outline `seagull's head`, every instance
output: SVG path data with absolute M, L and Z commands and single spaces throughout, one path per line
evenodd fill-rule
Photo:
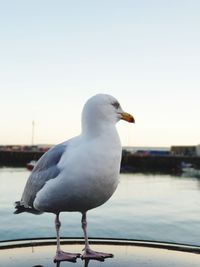
M 88 99 L 88 100 L 85 104 L 83 109 L 82 116 L 82 125 L 83 127 L 87 125 L 87 126 L 91 125 L 92 126 L 103 123 L 109 123 L 114 124 L 118 122 L 120 120 L 124 120 L 128 122 L 133 123 L 135 122 L 134 117 L 130 114 L 126 112 L 123 111 L 120 104 L 117 100 L 117 99 L 110 95 L 104 94 L 98 94 Z

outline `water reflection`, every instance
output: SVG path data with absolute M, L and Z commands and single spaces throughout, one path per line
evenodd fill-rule
M 200 216 L 199 212 L 200 200 L 200 179 L 196 178 L 166 175 L 140 174 L 121 174 L 121 181 L 116 192 L 110 200 L 104 205 L 96 209 L 89 211 L 89 237 L 119 238 L 162 241 L 183 243 L 187 244 L 200 245 L 199 233 L 200 231 Z M 53 226 L 54 216 L 48 213 L 37 216 L 30 214 L 13 215 L 13 203 L 20 198 L 27 178 L 29 173 L 24 169 L 5 168 L 0 170 L 0 239 L 4 240 L 28 238 L 55 237 L 55 234 Z M 80 214 L 76 213 L 61 213 L 62 227 L 61 237 L 82 237 L 82 231 L 80 225 Z
M 89 267 L 89 263 L 92 261 L 96 261 L 103 262 L 105 261 L 105 259 L 99 260 L 90 259 L 86 259 L 81 261 L 84 263 L 78 266 Z M 63 261 L 55 263 L 55 266 L 57 267 L 61 267 L 63 263 L 64 264 L 66 262 L 70 262 L 77 263 L 76 259 L 75 261 L 70 261 L 70 260 L 68 261 Z M 34 267 L 46 267 L 42 265 L 33 265 L 35 266 L 31 266 Z
M 92 259 L 83 259 L 85 260 L 81 260 L 83 261 L 83 265 L 79 265 L 79 266 L 88 267 L 90 262 L 95 261 L 103 262 L 107 259 L 96 260 Z M 64 262 L 57 262 L 56 265 L 56 267 L 61 267 L 61 264 Z M 77 263 L 77 261 L 74 261 L 74 263 Z M 33 267 L 35 267 L 34 265 Z M 42 267 L 44 267 L 43 265 Z

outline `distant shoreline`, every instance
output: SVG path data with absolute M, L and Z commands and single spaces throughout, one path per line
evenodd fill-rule
M 184 156 L 162 155 L 140 155 L 128 153 L 123 153 L 121 165 L 121 172 L 131 173 L 136 172 L 149 172 L 172 173 L 176 173 L 181 171 L 181 164 L 182 162 L 194 164 L 198 168 L 200 169 L 200 157 L 194 156 Z M 45 152 L 37 151 L 0 151 L 0 167 L 26 167 L 27 163 L 33 160 L 38 160 Z

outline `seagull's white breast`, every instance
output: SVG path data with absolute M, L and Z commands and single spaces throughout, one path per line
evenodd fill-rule
M 51 211 L 55 212 L 60 211 L 85 211 L 96 207 L 107 201 L 113 194 L 118 184 L 121 155 L 121 146 L 119 138 L 115 128 L 111 131 L 108 131 L 103 134 L 96 137 L 90 138 L 87 136 L 81 135 L 70 140 L 66 149 L 58 165 L 61 171 L 58 177 L 47 182 L 43 189 L 38 192 L 34 205 L 37 209 L 45 211 Z

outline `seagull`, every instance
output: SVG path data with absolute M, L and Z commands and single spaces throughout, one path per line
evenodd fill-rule
M 134 124 L 134 117 L 128 113 L 124 112 L 119 103 L 113 96 L 106 94 L 98 94 L 88 99 L 84 106 L 82 113 L 82 129 L 81 134 L 51 148 L 40 158 L 31 173 L 27 181 L 20 201 L 15 202 L 15 214 L 26 212 L 37 214 L 48 212 L 55 214 L 55 225 L 57 240 L 57 248 L 54 262 L 67 261 L 75 261 L 80 257 L 87 260 L 91 259 L 102 260 L 109 257 L 114 257 L 109 253 L 98 252 L 92 250 L 89 244 L 87 232 L 87 219 L 86 217 L 87 211 L 95 208 L 103 204 L 112 196 L 118 185 L 122 149 L 118 133 L 116 127 L 116 123 L 120 120 L 124 120 Z M 59 233 L 61 225 L 59 218 L 60 212 L 80 212 L 82 215 L 81 223 L 85 241 L 85 245 L 83 254 L 65 252 L 61 250 Z

